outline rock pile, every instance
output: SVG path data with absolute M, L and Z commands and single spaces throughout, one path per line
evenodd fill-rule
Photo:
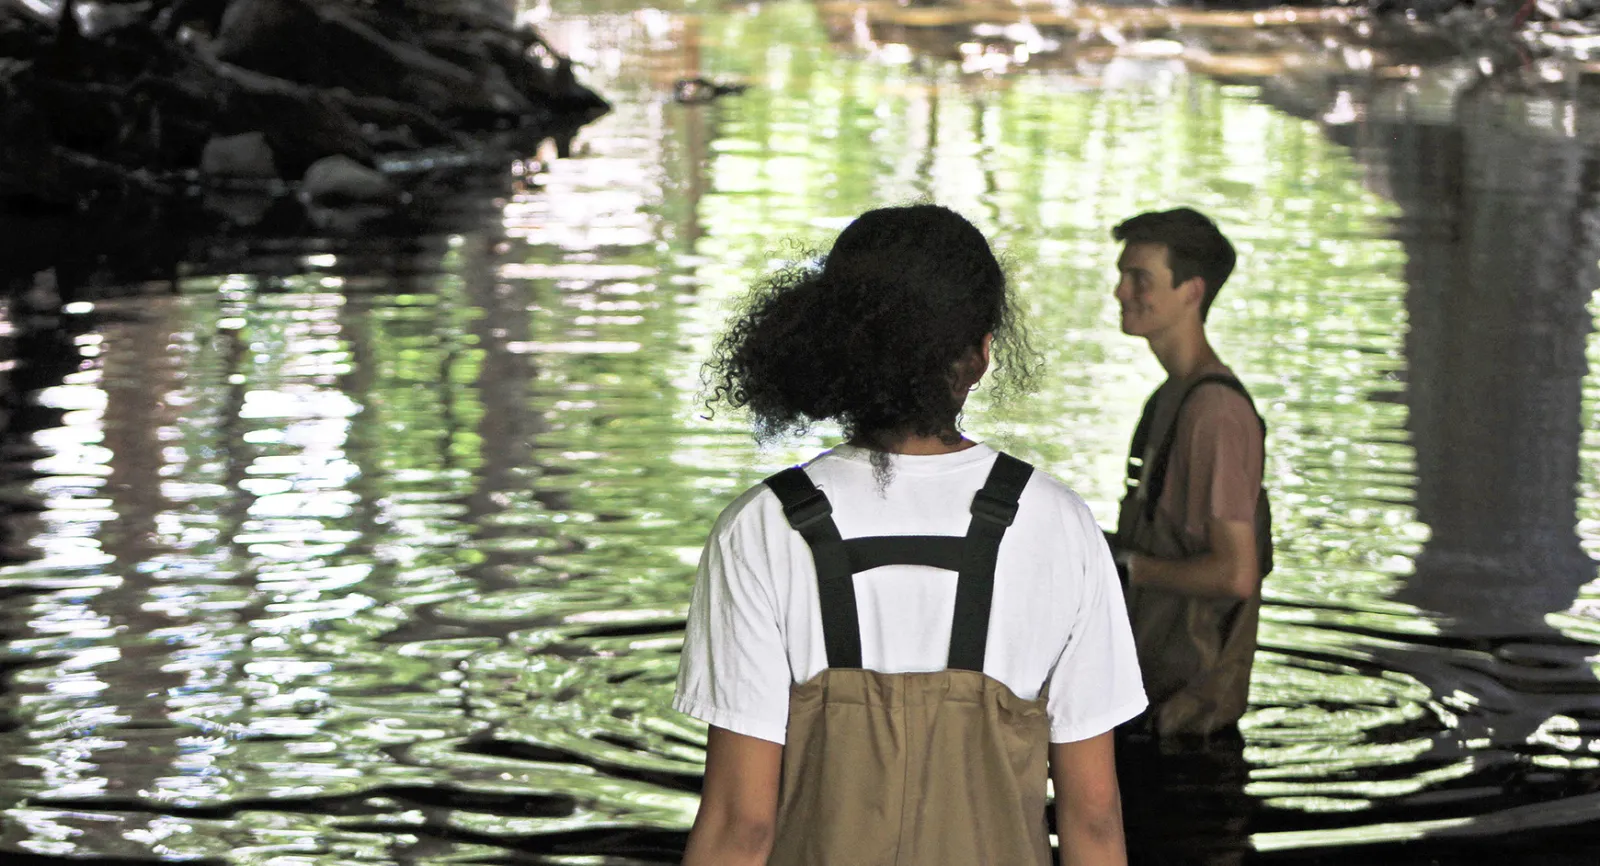
M 604 100 L 576 80 L 571 65 L 532 30 L 516 28 L 507 3 L 488 0 L 0 0 L 0 210 L 75 212 L 129 201 L 223 201 L 219 213 L 238 223 L 260 211 L 235 207 L 241 190 L 297 195 L 302 202 L 353 200 L 382 204 L 402 202 L 405 194 L 393 181 L 398 165 L 425 174 L 428 166 L 479 162 L 503 167 L 520 146 L 576 128 L 609 108 Z

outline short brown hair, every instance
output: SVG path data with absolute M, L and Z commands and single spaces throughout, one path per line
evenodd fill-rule
M 1202 279 L 1204 286 L 1201 315 L 1204 320 L 1215 297 L 1232 272 L 1236 262 L 1235 249 L 1211 219 L 1192 209 L 1184 207 L 1165 211 L 1141 213 L 1118 224 L 1112 231 L 1113 239 L 1127 244 L 1140 243 L 1162 244 L 1167 248 L 1168 264 L 1175 286 L 1197 275 Z

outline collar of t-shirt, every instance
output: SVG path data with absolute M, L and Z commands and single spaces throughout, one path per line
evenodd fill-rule
M 918 476 L 928 476 L 957 471 L 993 460 L 996 453 L 992 447 L 980 442 L 963 450 L 942 454 L 929 455 L 889 454 L 891 465 L 896 473 Z M 869 465 L 875 452 L 869 449 L 848 445 L 840 445 L 818 456 L 818 460 L 832 457 Z

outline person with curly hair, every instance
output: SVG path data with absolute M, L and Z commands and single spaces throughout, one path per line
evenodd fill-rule
M 745 492 L 723 511 L 712 528 L 692 593 L 674 708 L 709 724 L 702 798 L 682 862 L 693 866 L 896 863 L 924 865 L 1051 864 L 1046 779 L 1053 782 L 1061 864 L 1123 864 L 1126 860 L 1111 731 L 1147 706 L 1111 552 L 1085 503 L 1062 482 L 961 433 L 964 402 L 996 361 L 1001 392 L 1024 391 L 1037 368 L 1003 271 L 981 232 L 949 208 L 923 204 L 870 210 L 849 224 L 828 252 L 763 279 L 707 364 L 709 401 L 748 411 L 762 441 L 828 422 L 842 430 L 844 443 Z

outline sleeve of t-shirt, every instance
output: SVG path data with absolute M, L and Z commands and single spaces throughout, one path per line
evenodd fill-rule
M 1213 519 L 1246 523 L 1254 520 L 1262 478 L 1263 448 L 1260 426 L 1247 401 L 1240 395 L 1222 386 L 1201 386 L 1193 395 L 1184 411 L 1179 438 L 1189 481 L 1187 511 L 1192 520 L 1208 522 Z M 1193 534 L 1205 534 L 1206 526 L 1194 525 L 1185 528 Z
M 1076 742 L 1105 733 L 1142 712 L 1148 704 L 1143 685 L 1127 611 L 1111 554 L 1087 507 L 1080 505 L 1063 516 L 1070 529 L 1066 537 L 1077 538 L 1085 550 L 1075 558 L 1080 573 L 1067 575 L 1081 582 L 1069 637 L 1050 677 L 1048 705 L 1052 743 Z
M 777 611 L 767 582 L 740 552 L 735 533 L 721 521 L 703 551 L 691 598 L 673 708 L 710 725 L 781 744 L 785 741 L 791 676 Z

